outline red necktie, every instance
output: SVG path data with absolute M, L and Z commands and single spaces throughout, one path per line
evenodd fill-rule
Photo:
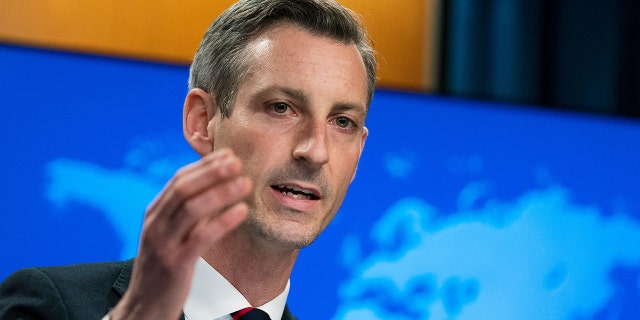
M 259 309 L 250 307 L 248 307 L 241 310 L 235 312 L 231 314 L 233 320 L 271 320 L 268 314 L 265 312 Z

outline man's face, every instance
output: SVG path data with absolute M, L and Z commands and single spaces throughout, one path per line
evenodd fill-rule
M 250 210 L 248 221 L 241 227 L 266 240 L 289 247 L 299 248 L 310 244 L 331 221 L 342 202 L 355 173 L 367 134 L 364 124 L 367 110 L 367 80 L 364 64 L 355 45 L 346 45 L 325 37 L 316 36 L 290 24 L 279 24 L 269 29 L 248 46 L 249 72 L 244 82 L 239 86 L 232 114 L 228 119 L 222 119 L 218 111 L 208 125 L 214 149 L 230 147 L 243 162 L 243 172 L 253 180 L 254 191 L 247 200 Z

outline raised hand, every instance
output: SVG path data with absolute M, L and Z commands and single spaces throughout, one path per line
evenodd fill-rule
M 228 149 L 222 149 L 207 155 L 200 160 L 179 170 L 147 209 L 144 220 L 139 250 L 128 291 L 118 305 L 111 312 L 111 319 L 178 319 L 189 292 L 196 260 L 214 243 L 236 227 L 246 218 L 248 211 L 247 205 L 241 201 L 251 191 L 252 183 L 249 178 L 241 176 L 241 161 Z

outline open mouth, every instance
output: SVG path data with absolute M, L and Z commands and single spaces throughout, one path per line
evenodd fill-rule
M 303 200 L 319 200 L 319 197 L 313 193 L 313 191 L 289 185 L 272 185 L 271 187 L 275 190 L 283 194 L 296 199 Z

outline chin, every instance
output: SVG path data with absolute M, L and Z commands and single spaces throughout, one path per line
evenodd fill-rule
M 302 225 L 296 222 L 279 222 L 276 224 L 269 224 L 257 219 L 249 218 L 249 223 L 256 234 L 260 235 L 260 237 L 272 243 L 284 248 L 299 249 L 309 246 L 318 236 L 320 232 L 319 228 Z

